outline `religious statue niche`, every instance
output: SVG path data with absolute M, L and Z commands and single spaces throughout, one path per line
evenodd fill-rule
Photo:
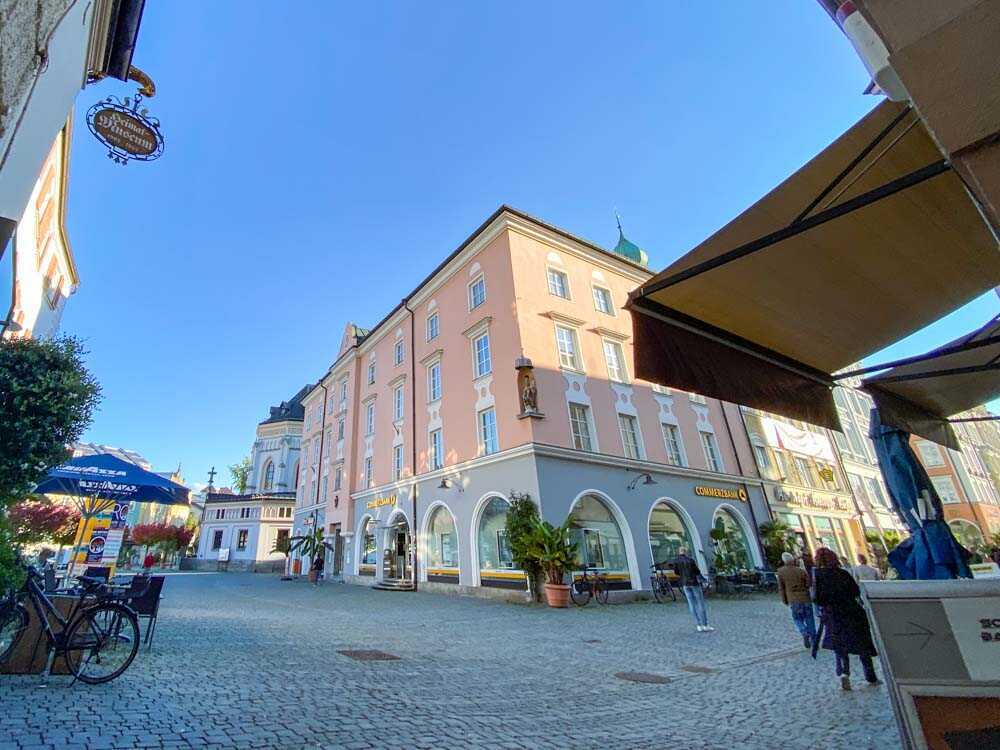
M 517 381 L 518 391 L 520 399 L 521 411 L 518 418 L 543 418 L 544 414 L 538 409 L 538 398 L 537 387 L 533 371 L 533 366 L 530 360 L 524 357 L 516 359 L 515 368 L 518 372 Z

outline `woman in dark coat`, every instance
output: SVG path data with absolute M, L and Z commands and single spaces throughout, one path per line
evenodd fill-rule
M 879 684 L 871 658 L 877 654 L 874 646 L 866 613 L 859 600 L 860 591 L 857 583 L 849 573 L 841 568 L 839 559 L 832 550 L 821 548 L 816 552 L 815 587 L 815 602 L 820 607 L 822 624 L 825 632 L 822 641 L 822 648 L 836 652 L 836 673 L 844 690 L 850 690 L 850 653 L 859 656 L 866 680 L 871 685 Z

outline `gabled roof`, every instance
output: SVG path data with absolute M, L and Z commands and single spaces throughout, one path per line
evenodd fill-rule
M 270 407 L 270 414 L 268 418 L 258 424 L 261 425 L 289 421 L 303 421 L 304 417 L 304 408 L 301 402 L 304 398 L 313 387 L 313 384 L 306 384 L 293 396 L 288 401 L 283 401 L 277 406 Z

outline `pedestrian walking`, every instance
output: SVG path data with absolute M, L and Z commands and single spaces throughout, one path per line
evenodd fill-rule
M 143 569 L 147 572 L 154 566 L 155 560 L 154 556 L 151 552 L 147 552 L 142 565 Z
M 671 566 L 679 578 L 678 583 L 681 587 L 687 601 L 689 609 L 696 622 L 696 631 L 701 632 L 707 632 L 714 631 L 714 628 L 708 625 L 707 612 L 702 585 L 703 576 L 695 560 L 690 557 L 686 548 L 681 547 Z
M 866 613 L 859 601 L 860 590 L 854 578 L 840 567 L 840 560 L 834 551 L 825 548 L 816 551 L 815 583 L 816 587 L 815 600 L 821 611 L 822 648 L 834 651 L 836 659 L 836 672 L 843 690 L 851 690 L 850 673 L 850 654 L 858 655 L 867 681 L 871 685 L 879 685 L 872 659 L 876 654 Z M 812 655 L 816 656 L 816 644 Z
M 856 581 L 876 581 L 881 580 L 881 574 L 878 569 L 868 564 L 868 559 L 864 554 L 858 554 L 859 565 L 853 566 L 852 573 Z
M 314 585 L 318 586 L 322 578 L 325 561 L 323 554 L 317 554 L 312 563 L 312 571 L 315 571 Z
M 815 621 L 809 587 L 809 577 L 804 569 L 796 564 L 794 555 L 785 551 L 781 557 L 783 564 L 777 569 L 777 575 L 782 602 L 789 606 L 794 624 L 802 637 L 805 648 L 811 648 L 816 636 Z

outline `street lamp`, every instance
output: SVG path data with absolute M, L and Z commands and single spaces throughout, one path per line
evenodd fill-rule
M 629 491 L 635 490 L 638 483 L 641 478 L 644 486 L 656 485 L 657 483 L 649 473 L 642 473 L 637 476 L 626 486 Z

